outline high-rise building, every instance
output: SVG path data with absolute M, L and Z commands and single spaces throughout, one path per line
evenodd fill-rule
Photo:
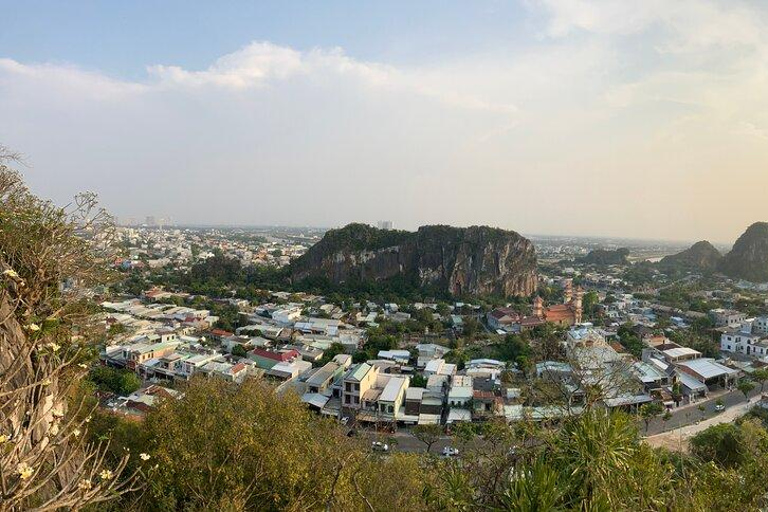
M 149 227 L 153 227 L 157 225 L 156 218 L 153 216 L 147 216 L 145 220 L 145 224 Z
M 383 221 L 378 221 L 378 228 L 384 230 L 392 230 L 393 228 L 393 222 L 388 220 L 381 220 Z

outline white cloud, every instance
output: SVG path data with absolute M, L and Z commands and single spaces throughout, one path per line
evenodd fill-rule
M 273 223 L 331 225 L 388 218 L 405 227 L 432 222 L 463 224 L 488 223 L 530 232 L 728 239 L 760 215 L 768 184 L 764 171 L 768 125 L 768 78 L 762 12 L 743 2 L 731 8 L 714 0 L 646 1 L 542 0 L 545 37 L 514 48 L 406 67 L 354 59 L 339 48 L 298 49 L 256 41 L 198 71 L 169 64 L 149 66 L 146 80 L 127 81 L 71 66 L 0 61 L 0 141 L 26 154 L 33 166 L 28 178 L 38 192 L 62 200 L 82 188 L 94 188 L 118 216 L 169 215 L 188 222 Z

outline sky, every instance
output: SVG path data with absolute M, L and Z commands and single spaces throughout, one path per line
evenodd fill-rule
M 0 0 L 0 143 L 24 155 L 23 174 L 34 192 L 64 205 L 77 191 L 92 190 L 118 219 L 164 217 L 188 224 L 279 225 L 336 227 L 351 222 L 393 221 L 397 228 L 412 229 L 423 224 L 492 225 L 525 233 L 732 242 L 750 223 L 768 218 L 768 4 L 757 0 L 635 0 L 316 1 L 128 2 Z

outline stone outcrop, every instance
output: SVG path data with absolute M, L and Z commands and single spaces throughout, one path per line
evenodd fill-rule
M 629 249 L 623 248 L 613 250 L 601 249 L 596 249 L 589 252 L 586 256 L 576 259 L 576 263 L 591 265 L 628 265 L 629 263 L 628 257 L 630 253 Z
M 532 242 L 515 232 L 482 226 L 460 228 L 440 225 L 420 227 L 416 232 L 381 230 L 362 224 L 351 224 L 343 228 L 330 231 L 303 256 L 293 262 L 290 271 L 292 280 L 296 282 L 311 278 L 326 279 L 334 284 L 348 284 L 358 282 L 399 280 L 421 287 L 430 287 L 455 296 L 468 295 L 494 295 L 501 296 L 530 295 L 535 291 L 537 282 L 535 249 Z
M 665 268 L 696 271 L 712 271 L 717 269 L 723 257 L 717 249 L 708 241 L 699 241 L 689 248 L 677 254 L 666 256 L 659 262 L 659 266 Z
M 757 222 L 748 227 L 735 243 L 732 249 L 723 259 L 720 265 L 720 270 L 729 277 L 737 279 L 742 279 L 754 282 L 768 282 L 768 222 Z

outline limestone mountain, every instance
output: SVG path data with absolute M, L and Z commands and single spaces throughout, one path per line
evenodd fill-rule
M 586 256 L 576 259 L 576 263 L 596 265 L 628 265 L 629 263 L 628 257 L 631 252 L 625 248 L 619 248 L 614 250 L 600 249 L 596 249 L 589 252 Z
M 535 249 L 531 241 L 515 232 L 484 226 L 461 228 L 442 225 L 424 226 L 413 232 L 377 229 L 363 224 L 351 224 L 346 227 L 330 231 L 304 255 L 293 262 L 290 269 L 291 279 L 295 282 L 311 279 L 324 279 L 334 284 L 352 284 L 360 282 L 386 282 L 392 280 L 409 283 L 414 286 L 431 288 L 454 296 L 467 295 L 497 295 L 501 296 L 530 295 L 535 291 L 537 282 L 537 262 Z
M 674 269 L 698 271 L 711 271 L 717 269 L 723 257 L 719 251 L 708 241 L 699 241 L 687 249 L 677 254 L 666 256 L 659 262 L 659 267 Z
M 731 278 L 748 280 L 754 282 L 768 282 L 768 222 L 755 222 L 737 239 L 732 249 L 723 259 L 720 266 L 720 270 Z

